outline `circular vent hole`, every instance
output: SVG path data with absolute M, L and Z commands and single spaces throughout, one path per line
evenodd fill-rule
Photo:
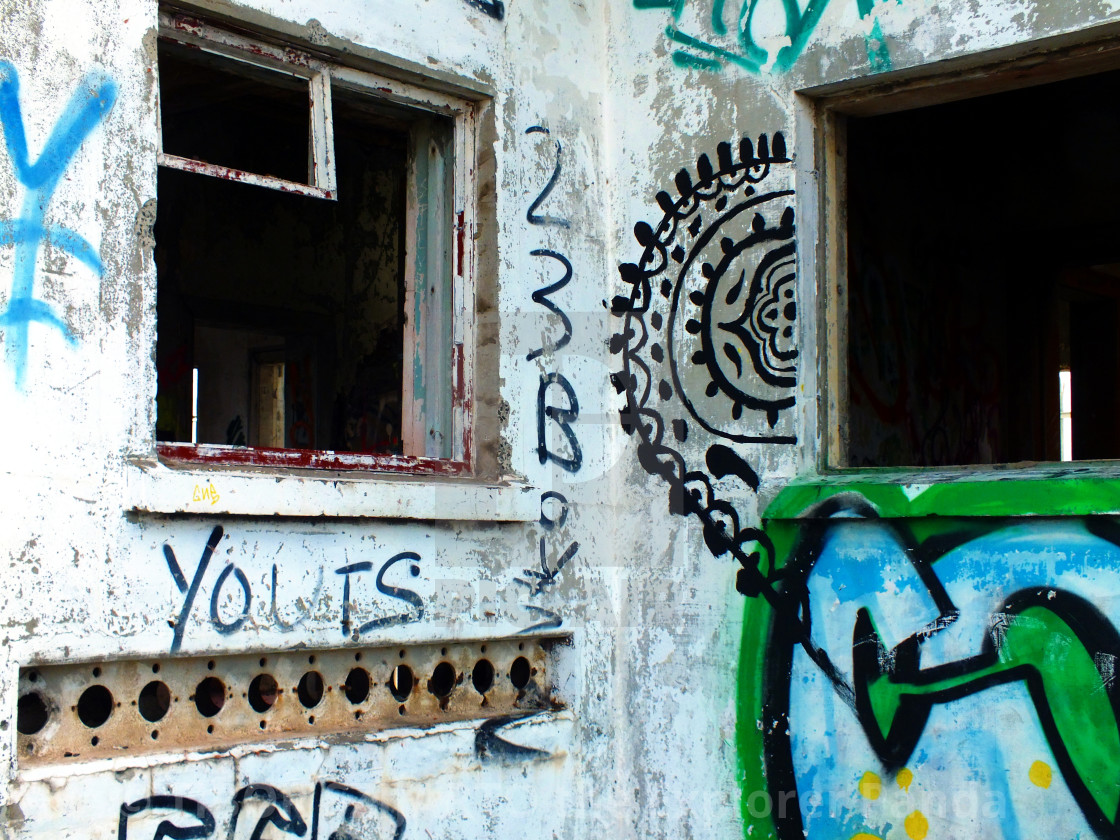
M 143 718 L 151 722 L 156 722 L 162 719 L 168 712 L 171 701 L 170 691 L 167 685 L 161 681 L 156 680 L 148 683 L 141 691 L 138 698 L 137 707 Z
M 514 687 L 519 690 L 523 689 L 528 685 L 531 675 L 531 667 L 529 661 L 524 657 L 518 657 L 512 664 L 509 675 Z
M 213 717 L 223 708 L 226 697 L 225 687 L 221 680 L 215 677 L 207 677 L 198 684 L 195 693 L 195 704 L 200 714 L 206 717 Z
M 32 692 L 19 697 L 17 705 L 17 718 L 16 727 L 18 732 L 25 735 L 32 735 L 41 731 L 49 720 L 50 713 L 49 708 L 42 695 L 37 692 Z
M 449 663 L 445 662 L 441 662 L 435 669 L 428 683 L 428 689 L 434 695 L 441 698 L 446 698 L 451 694 L 456 680 L 456 673 L 454 667 Z
M 480 659 L 473 668 L 472 675 L 472 682 L 476 690 L 483 695 L 492 687 L 494 679 L 494 669 L 492 663 L 486 659 Z
M 97 728 L 104 724 L 111 716 L 114 703 L 112 693 L 105 686 L 95 685 L 86 689 L 79 698 L 77 705 L 77 714 L 82 723 L 90 728 Z
M 350 670 L 344 685 L 345 695 L 350 704 L 358 704 L 364 702 L 369 695 L 371 684 L 370 675 L 365 669 L 356 667 Z
M 259 713 L 267 712 L 275 703 L 278 696 L 278 682 L 269 674 L 260 674 L 251 681 L 248 691 L 248 701 L 253 710 Z
M 393 697 L 399 702 L 404 702 L 410 695 L 414 686 L 414 678 L 412 670 L 406 665 L 398 665 L 391 673 L 388 686 Z
M 304 708 L 312 708 L 318 705 L 322 699 L 324 691 L 324 682 L 321 674 L 315 671 L 309 671 L 304 674 L 297 687 L 297 695 Z

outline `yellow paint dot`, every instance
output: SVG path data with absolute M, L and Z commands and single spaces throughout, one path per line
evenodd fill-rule
M 1052 771 L 1050 766 L 1046 763 L 1042 761 L 1034 761 L 1031 766 L 1028 773 L 1028 777 L 1032 783 L 1041 788 L 1047 788 L 1051 785 L 1052 779 Z
M 851 840 L 882 840 L 878 836 L 867 833 L 858 833 L 851 838 Z
M 880 796 L 881 788 L 881 781 L 879 776 L 873 772 L 867 771 L 860 780 L 858 785 L 859 793 L 864 797 L 871 800 L 875 800 Z
M 922 840 L 926 837 L 929 827 L 926 817 L 919 811 L 915 811 L 905 818 L 904 823 L 905 830 L 908 836 L 913 840 Z
M 903 768 L 897 775 L 896 780 L 899 787 L 908 792 L 910 786 L 913 780 L 913 773 L 907 768 Z

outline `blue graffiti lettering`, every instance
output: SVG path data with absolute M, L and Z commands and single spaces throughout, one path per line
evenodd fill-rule
M 15 249 L 14 277 L 7 307 L 0 315 L 0 327 L 6 331 L 9 358 L 14 368 L 16 387 L 22 389 L 27 367 L 30 323 L 37 322 L 57 328 L 72 346 L 76 341 L 73 334 L 49 304 L 35 297 L 35 271 L 39 249 L 43 242 L 72 255 L 100 276 L 103 267 L 94 248 L 73 230 L 45 226 L 46 210 L 61 177 L 86 137 L 112 108 L 117 94 L 117 84 L 96 70 L 86 76 L 76 90 L 34 164 L 29 161 L 23 116 L 19 101 L 19 79 L 15 67 L 7 62 L 0 62 L 0 119 L 6 147 L 17 177 L 26 190 L 19 219 L 0 220 L 0 245 L 12 245 Z

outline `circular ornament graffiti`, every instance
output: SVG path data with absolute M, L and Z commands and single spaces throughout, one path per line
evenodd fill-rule
M 767 182 L 784 181 L 773 174 L 790 163 L 783 134 L 777 134 L 739 141 L 737 151 L 728 143 L 718 144 L 715 166 L 706 154 L 698 158 L 695 174 L 682 169 L 675 178 L 676 196 L 664 191 L 655 196 L 663 217 L 654 225 L 639 221 L 633 232 L 643 252 L 637 261 L 618 266 L 628 293 L 614 297 L 611 311 L 623 320 L 620 331 L 611 339 L 611 351 L 622 356 L 622 370 L 611 379 L 627 400 L 621 416 L 624 429 L 639 438 L 638 454 L 644 469 L 669 481 L 671 510 L 701 517 L 709 548 L 717 556 L 730 551 L 744 566 L 739 583 L 740 591 L 756 595 L 765 583 L 757 568 L 758 554 L 744 550 L 747 541 L 768 542 L 758 529 L 740 527 L 738 514 L 732 504 L 715 497 L 713 482 L 733 474 L 752 490 L 758 490 L 759 477 L 732 444 L 796 443 L 789 411 L 795 404 L 798 358 L 794 191 Z M 680 445 L 697 433 L 715 436 L 705 450 L 704 465 L 686 464 Z

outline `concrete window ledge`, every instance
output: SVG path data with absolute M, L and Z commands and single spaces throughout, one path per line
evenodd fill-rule
M 506 522 L 534 521 L 539 515 L 538 489 L 521 482 L 486 482 L 465 478 L 401 476 L 375 474 L 292 472 L 277 474 L 274 470 L 219 467 L 172 468 L 156 460 L 132 460 L 126 469 L 125 510 L 135 514 L 179 514 L 296 517 L 381 518 L 415 520 Z

